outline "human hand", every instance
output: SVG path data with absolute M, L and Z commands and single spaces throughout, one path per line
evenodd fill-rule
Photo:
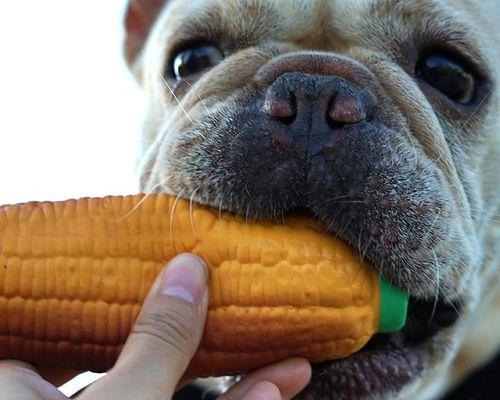
M 140 314 L 115 366 L 106 375 L 91 386 L 77 399 L 82 400 L 130 400 L 139 398 L 143 400 L 166 400 L 171 398 L 180 384 L 183 375 L 200 342 L 207 312 L 208 302 L 207 270 L 203 262 L 196 256 L 189 254 L 182 254 L 171 261 L 155 281 L 145 301 Z M 305 360 L 296 358 L 283 361 L 257 370 L 248 375 L 220 397 L 220 400 L 277 400 L 290 399 L 305 387 L 310 378 L 311 370 L 310 364 Z M 30 366 L 16 361 L 1 361 L 0 366 L 0 399 L 5 400 L 68 400 L 57 388 L 46 381 Z

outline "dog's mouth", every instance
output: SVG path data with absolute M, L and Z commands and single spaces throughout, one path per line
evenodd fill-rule
M 460 301 L 449 303 L 438 298 L 427 300 L 421 300 L 414 297 L 410 294 L 406 326 L 400 331 L 395 333 L 383 333 L 375 334 L 367 344 L 359 351 L 346 358 L 314 365 L 313 380 L 301 399 L 357 399 L 372 398 L 377 394 L 382 394 L 390 392 L 397 392 L 420 375 L 427 363 L 427 355 L 432 341 L 443 329 L 451 327 L 460 317 Z M 315 219 L 308 210 L 295 210 L 292 214 L 311 219 Z
M 422 301 L 411 299 L 409 306 L 407 323 L 401 332 L 386 334 L 375 334 L 364 348 L 347 358 L 316 365 L 313 382 L 303 398 L 340 399 L 351 399 L 370 398 L 377 394 L 386 393 L 392 391 L 397 392 L 421 374 L 426 364 L 426 344 L 443 329 L 452 325 L 456 322 L 459 316 L 459 310 L 456 304 L 446 304 L 442 302 Z

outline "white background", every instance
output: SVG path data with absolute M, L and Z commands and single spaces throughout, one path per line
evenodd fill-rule
M 0 40 L 0 204 L 23 202 L 33 200 L 57 200 L 77 197 L 135 193 L 137 189 L 135 162 L 143 110 L 141 94 L 122 58 L 122 17 L 125 1 L 93 0 L 26 0 L 4 2 L 1 7 Z
M 34 200 L 58 200 L 87 196 L 101 196 L 111 194 L 126 194 L 138 192 L 135 170 L 136 151 L 139 145 L 143 106 L 141 92 L 127 69 L 122 56 L 123 29 L 122 18 L 126 1 L 92 0 L 26 0 L 4 2 L 1 7 L 0 40 L 0 204 L 24 202 Z M 83 374 L 63 388 L 68 396 L 100 375 Z

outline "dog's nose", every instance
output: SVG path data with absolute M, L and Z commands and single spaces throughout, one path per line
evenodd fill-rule
M 311 145 L 315 147 L 327 147 L 331 143 L 330 136 L 337 130 L 349 125 L 364 122 L 369 116 L 369 107 L 363 90 L 353 83 L 337 76 L 320 75 L 297 72 L 287 72 L 277 77 L 275 81 L 269 86 L 266 92 L 262 108 L 262 112 L 272 119 L 276 119 L 288 126 L 293 135 L 303 135 L 306 131 L 311 133 L 312 140 Z M 278 143 L 288 148 L 288 144 L 284 143 L 281 133 Z M 294 139 L 289 137 L 289 141 Z

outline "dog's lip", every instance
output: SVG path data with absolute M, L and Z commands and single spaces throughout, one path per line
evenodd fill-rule
M 420 347 L 412 348 L 405 345 L 403 332 L 388 334 L 376 334 L 363 349 L 346 358 L 314 366 L 315 374 L 322 382 L 319 387 L 323 386 L 328 388 L 326 393 L 319 393 L 315 398 L 343 400 L 352 400 L 370 398 L 375 394 L 383 394 L 389 391 L 397 391 L 417 377 L 425 366 L 425 351 Z
M 325 387 L 325 393 L 316 393 L 314 398 L 344 400 L 350 400 L 370 398 L 375 394 L 383 394 L 393 391 L 398 391 L 411 382 L 421 374 L 426 365 L 428 345 L 436 335 L 444 328 L 451 326 L 459 318 L 459 310 L 455 304 L 451 305 L 444 303 L 411 299 L 407 324 L 400 332 L 392 333 L 382 333 L 374 335 L 368 343 L 359 351 L 346 358 L 319 364 L 314 367 L 316 380 L 313 390 L 320 391 Z

